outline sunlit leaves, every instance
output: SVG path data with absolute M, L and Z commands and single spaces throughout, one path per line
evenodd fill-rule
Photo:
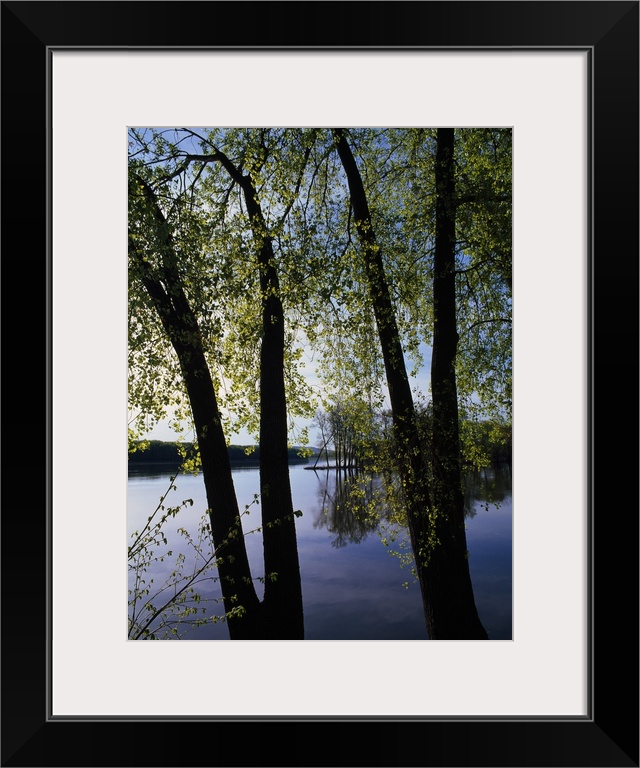
M 213 590 L 211 585 L 219 582 L 218 568 L 227 560 L 234 559 L 228 552 L 227 544 L 235 539 L 242 530 L 239 517 L 222 542 L 214 550 L 209 523 L 209 510 L 204 510 L 195 532 L 182 525 L 175 525 L 175 531 L 182 541 L 179 553 L 167 548 L 168 525 L 179 517 L 181 510 L 193 506 L 193 499 L 186 499 L 175 505 L 168 505 L 169 496 L 177 490 L 173 475 L 153 514 L 149 516 L 143 529 L 130 534 L 132 542 L 128 549 L 129 585 L 129 599 L 128 636 L 130 640 L 152 639 L 181 639 L 198 627 L 244 615 L 246 609 L 241 605 L 230 605 L 238 602 L 233 597 L 226 601 Z M 153 567 L 156 577 L 147 581 L 146 574 Z M 248 514 L 252 505 L 248 505 L 242 515 Z M 241 532 L 247 536 L 259 529 Z M 158 565 L 166 562 L 164 569 L 158 570 Z M 251 504 L 258 504 L 257 496 Z

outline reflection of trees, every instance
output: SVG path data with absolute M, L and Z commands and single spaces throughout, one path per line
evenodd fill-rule
M 321 446 L 314 467 L 318 465 L 321 456 L 324 451 L 328 467 L 330 464 L 330 447 L 335 468 L 342 470 L 362 471 L 366 466 L 370 468 L 372 459 L 371 454 L 380 438 L 378 419 L 371 404 L 354 396 L 344 396 L 337 399 L 326 411 L 318 410 L 312 424 L 318 428 Z
M 465 487 L 465 517 L 474 517 L 476 513 L 476 502 L 481 501 L 485 507 L 491 506 L 498 506 L 511 491 L 511 468 L 508 463 L 504 463 L 473 472 L 467 473 L 464 479 Z
M 384 511 L 380 490 L 380 483 L 376 478 L 360 473 L 345 471 L 324 472 L 324 476 L 319 476 L 321 481 L 318 493 L 319 503 L 317 514 L 314 524 L 314 528 L 325 528 L 336 536 L 330 544 L 337 548 L 343 547 L 350 543 L 358 543 L 364 540 L 369 533 L 375 530 Z
M 331 545 L 338 548 L 364 541 L 369 533 L 377 530 L 387 543 L 401 541 L 406 530 L 406 513 L 402 500 L 401 484 L 395 473 L 373 475 L 366 473 L 347 470 L 315 472 L 320 482 L 317 494 L 318 505 L 313 526 L 318 529 L 325 528 L 336 536 Z M 498 506 L 511 491 L 511 470 L 507 463 L 469 473 L 464 478 L 465 517 L 472 518 L 477 514 L 477 501 L 486 506 Z M 382 520 L 386 524 L 380 528 Z

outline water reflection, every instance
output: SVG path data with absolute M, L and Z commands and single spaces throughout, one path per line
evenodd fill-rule
M 472 518 L 477 514 L 479 509 L 487 509 L 492 506 L 498 508 L 511 495 L 512 479 L 510 465 L 502 464 L 467 473 L 464 478 L 465 517 Z
M 404 530 L 396 516 L 390 514 L 386 506 L 383 483 L 379 478 L 336 471 L 310 471 L 301 466 L 291 466 L 290 474 L 295 508 L 304 513 L 296 522 L 305 612 L 305 638 L 309 640 L 426 640 L 420 592 L 410 574 L 410 548 L 403 549 Z M 510 473 L 491 469 L 466 478 L 467 538 L 474 591 L 479 612 L 491 639 L 509 640 L 512 636 L 512 543 Z M 177 527 L 196 531 L 207 505 L 201 476 L 179 475 L 171 504 L 191 497 L 195 505 L 184 508 L 166 531 L 169 550 L 188 553 Z M 167 487 L 171 472 L 152 469 L 151 474 L 130 472 L 128 520 L 129 533 L 141 527 Z M 254 505 L 243 521 L 252 573 L 259 578 L 264 570 L 261 535 L 248 533 L 260 525 L 260 512 Z M 259 469 L 242 468 L 233 472 L 240 508 L 250 505 L 259 488 Z M 210 624 L 189 633 L 185 639 L 228 640 L 225 623 Z M 203 605 L 211 613 L 218 611 L 219 586 L 213 581 L 201 586 Z M 174 562 L 157 563 L 149 574 L 159 584 L 175 568 Z M 390 539 L 395 527 L 399 538 Z
M 396 514 L 391 514 L 389 507 L 398 505 L 390 500 L 385 490 L 394 487 L 389 481 L 385 484 L 380 476 L 371 476 L 358 471 L 337 469 L 329 471 L 312 471 L 319 483 L 317 491 L 317 508 L 313 511 L 315 528 L 324 529 L 336 535 L 330 544 L 338 548 L 362 542 L 384 522 L 392 518 L 397 521 L 403 517 L 402 510 L 396 508 Z M 498 508 L 511 494 L 511 468 L 506 464 L 496 465 L 467 473 L 464 479 L 464 512 L 466 518 L 474 518 L 480 509 Z M 398 496 L 397 487 L 393 493 L 394 499 Z
M 347 470 L 335 470 L 330 472 L 316 473 L 320 480 L 317 496 L 317 507 L 314 513 L 313 528 L 324 529 L 335 535 L 330 545 L 337 548 L 345 547 L 348 543 L 357 544 L 365 540 L 368 534 L 376 530 L 382 508 L 379 480 L 362 474 Z

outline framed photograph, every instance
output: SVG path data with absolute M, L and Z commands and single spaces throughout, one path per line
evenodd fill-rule
M 5 421 L 12 463 L 3 518 L 3 766 L 159 765 L 638 766 L 638 501 L 627 489 L 637 475 L 637 453 L 629 447 L 629 424 L 637 425 L 638 269 L 638 2 L 467 2 L 2 2 L 4 222 L 7 318 L 39 318 L 27 334 L 13 321 L 4 339 L 23 343 L 5 377 L 19 419 Z M 127 402 L 127 132 L 130 127 L 206 126 L 508 127 L 513 132 L 513 633 L 503 641 L 342 640 L 151 643 L 127 641 L 123 604 L 128 586 L 123 544 L 127 534 L 126 406 Z M 346 757 L 320 727 L 357 730 L 357 754 Z M 46 383 L 44 394 L 24 396 L 27 381 Z M 21 373 L 25 359 L 38 370 Z M 259 724 L 260 737 L 246 737 Z

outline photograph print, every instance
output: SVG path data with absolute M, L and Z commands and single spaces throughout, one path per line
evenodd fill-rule
M 128 640 L 512 640 L 512 131 L 510 127 L 278 128 L 128 127 Z

